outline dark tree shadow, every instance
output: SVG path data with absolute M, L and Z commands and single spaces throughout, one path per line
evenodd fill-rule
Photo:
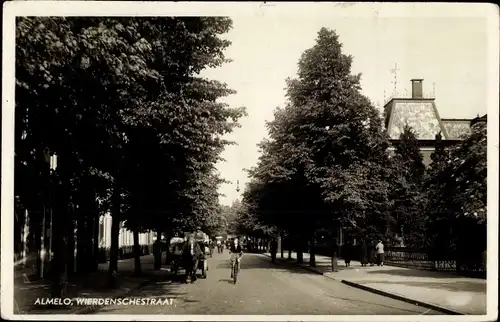
M 276 261 L 273 263 L 270 256 L 264 254 L 254 253 L 248 253 L 242 257 L 241 268 L 242 272 L 249 270 L 266 270 L 271 269 L 275 271 L 286 271 L 295 274 L 319 275 L 327 272 L 331 272 L 331 268 L 323 263 L 318 263 L 317 267 L 313 268 L 309 267 L 307 260 L 303 265 L 299 265 L 295 260 L 291 260 L 276 258 Z M 214 268 L 217 269 L 230 270 L 231 266 L 229 259 L 220 261 Z M 245 260 L 245 258 L 249 258 L 250 256 L 253 260 Z

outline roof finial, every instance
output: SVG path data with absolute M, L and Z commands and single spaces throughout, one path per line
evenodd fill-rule
M 396 95 L 397 87 L 397 75 L 398 77 L 397 73 L 399 70 L 397 66 L 397 63 L 395 63 L 395 65 L 394 69 L 391 69 L 391 73 L 394 75 L 394 79 L 392 83 L 394 84 L 393 95 Z

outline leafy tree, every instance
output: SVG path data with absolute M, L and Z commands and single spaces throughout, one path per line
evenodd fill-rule
M 389 207 L 387 175 L 386 166 L 388 162 L 388 141 L 376 109 L 360 92 L 360 75 L 350 75 L 352 57 L 342 54 L 341 45 L 335 32 L 322 28 L 318 34 L 315 46 L 304 53 L 299 62 L 298 78 L 287 80 L 287 107 L 276 110 L 274 120 L 268 124 L 270 140 L 262 143 L 262 156 L 258 166 L 249 173 L 255 182 L 254 197 L 247 197 L 255 206 L 257 215 L 263 221 L 287 230 L 297 236 L 299 257 L 305 241 L 312 238 L 316 229 L 327 226 L 334 231 L 339 225 L 356 227 L 362 235 L 369 226 L 376 225 L 376 229 L 385 229 Z
M 424 209 L 424 200 L 422 190 L 422 182 L 424 178 L 425 168 L 418 144 L 418 140 L 414 132 L 409 126 L 405 126 L 403 133 L 401 133 L 399 142 L 395 145 L 395 155 L 393 159 L 393 166 L 395 178 L 392 191 L 394 202 L 393 214 L 395 217 L 394 233 L 404 235 L 404 243 L 408 246 L 417 248 L 425 246 L 425 214 L 422 210 Z
M 203 68 L 217 66 L 226 61 L 222 51 L 229 45 L 228 41 L 220 39 L 219 35 L 228 31 L 231 26 L 231 19 L 216 17 L 190 18 L 55 18 L 36 17 L 19 19 L 17 25 L 16 106 L 20 112 L 16 120 L 20 130 L 18 134 L 26 139 L 19 152 L 19 163 L 34 160 L 32 165 L 43 164 L 42 152 L 47 147 L 60 157 L 55 181 L 58 193 L 54 207 L 54 235 L 61 239 L 54 242 L 59 248 L 55 250 L 54 295 L 60 293 L 66 253 L 66 237 L 72 214 L 66 213 L 67 206 L 76 198 L 90 206 L 95 203 L 96 193 L 108 199 L 113 219 L 110 276 L 116 272 L 119 224 L 124 219 L 136 230 L 152 229 L 163 230 L 169 225 L 176 226 L 175 217 L 188 218 L 214 204 L 212 189 L 199 198 L 194 195 L 210 172 L 227 142 L 219 138 L 237 125 L 237 119 L 245 113 L 243 109 L 231 109 L 216 100 L 221 97 L 232 93 L 225 84 L 196 77 Z M 102 188 L 92 189 L 92 180 L 84 179 L 90 175 L 105 184 Z M 150 150 L 141 155 L 141 145 L 146 142 Z M 79 190 L 86 191 L 86 197 L 79 196 Z M 154 178 L 153 182 L 145 182 L 144 178 Z M 25 192 L 33 197 L 34 192 Z
M 440 162 L 434 161 L 428 174 L 426 184 L 428 188 L 426 196 L 428 200 L 427 208 L 428 218 L 427 225 L 429 229 L 429 245 L 441 253 L 446 252 L 454 255 L 458 261 L 457 268 L 461 269 L 463 265 L 481 265 L 481 252 L 486 249 L 486 218 L 487 214 L 486 205 L 487 199 L 486 194 L 487 188 L 487 131 L 486 122 L 480 122 L 473 126 L 471 135 L 444 153 L 441 158 L 434 158 Z
M 436 194 L 440 193 L 442 186 L 448 178 L 444 177 L 449 158 L 449 149 L 446 149 L 443 142 L 441 133 L 437 133 L 435 141 L 435 148 L 431 156 L 432 161 L 426 170 L 425 179 L 423 183 L 423 197 L 425 201 L 424 206 L 426 217 L 425 223 L 426 229 L 425 246 L 428 248 L 443 248 L 450 240 L 450 230 L 447 222 L 443 219 L 448 215 L 444 214 L 447 212 L 446 199 L 436 198 Z

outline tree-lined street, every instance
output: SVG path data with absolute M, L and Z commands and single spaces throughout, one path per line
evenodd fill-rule
M 356 289 L 300 268 L 272 264 L 267 256 L 260 254 L 245 254 L 237 284 L 233 285 L 230 275 L 228 254 L 226 250 L 224 254 L 216 254 L 209 261 L 210 270 L 207 279 L 199 279 L 193 284 L 181 284 L 166 278 L 162 281 L 158 281 L 141 289 L 135 296 L 147 298 L 153 297 L 174 298 L 174 306 L 109 306 L 102 309 L 98 313 L 121 314 L 262 314 L 307 315 L 311 314 L 330 315 L 370 315 L 374 314 L 401 315 L 423 314 L 430 315 L 442 314 L 438 312 Z
M 241 183 L 218 170 L 225 149 L 238 143 L 228 139 L 247 115 L 246 108 L 225 103 L 227 97 L 237 93 L 222 81 L 203 76 L 204 71 L 230 63 L 226 53 L 232 42 L 224 38 L 234 25 L 229 17 L 23 17 L 16 20 L 15 174 L 14 249 L 17 267 L 32 268 L 28 279 L 42 281 L 45 296 L 55 298 L 81 296 L 81 289 L 95 290 L 96 296 L 124 296 L 113 291 L 130 287 L 132 281 L 151 278 L 150 283 L 126 296 L 145 298 L 174 298 L 174 306 L 106 306 L 96 312 L 106 314 L 236 314 L 431 315 L 439 312 L 357 289 L 293 265 L 283 265 L 260 253 L 270 251 L 293 264 L 316 266 L 316 254 L 327 257 L 332 275 L 336 273 L 342 257 L 350 270 L 350 260 L 360 260 L 362 266 L 382 264 L 418 265 L 437 271 L 448 265 L 454 273 L 486 277 L 487 171 L 487 117 L 479 117 L 468 123 L 469 133 L 445 144 L 442 132 L 433 133 L 431 163 L 424 164 L 418 131 L 407 124 L 401 127 L 398 140 L 390 139 L 383 121 L 389 118 L 362 92 L 361 75 L 351 71 L 355 58 L 343 49 L 342 35 L 329 28 L 319 29 L 311 46 L 298 58 L 297 73 L 286 80 L 286 99 L 266 123 L 268 137 L 259 143 L 259 158 L 251 169 L 237 169 L 248 176 L 231 205 L 221 203 L 221 185 L 231 183 L 238 193 Z M 171 259 L 182 264 L 193 263 L 195 242 L 204 247 L 219 240 L 238 249 L 234 236 L 246 251 L 237 285 L 231 281 L 228 250 L 209 258 L 208 278 L 182 284 L 169 272 Z M 124 231 L 133 236 L 133 261 L 125 259 Z M 140 234 L 155 232 L 154 245 L 141 244 Z M 16 278 L 16 298 L 23 298 L 23 282 Z M 178 237 L 181 252 L 168 247 L 172 237 Z M 103 225 L 105 215 L 112 218 L 110 227 Z M 29 251 L 32 262 L 22 265 Z
M 421 143 L 415 130 L 406 123 L 400 130 L 399 139 L 390 141 L 383 122 L 383 117 L 388 118 L 387 110 L 383 116 L 363 93 L 360 84 L 361 74 L 355 75 L 351 73 L 353 57 L 343 52 L 341 38 L 335 31 L 323 27 L 317 34 L 314 46 L 305 51 L 299 60 L 297 78 L 287 80 L 287 103 L 285 107 L 275 109 L 273 120 L 267 122 L 269 137 L 260 143 L 261 154 L 257 165 L 248 171 L 250 180 L 243 194 L 242 204 L 233 211 L 239 212 L 239 231 L 249 233 L 255 232 L 269 236 L 280 237 L 290 250 L 296 249 L 298 263 L 303 263 L 302 252 L 311 252 L 311 265 L 314 266 L 314 256 L 317 251 L 336 257 L 342 251 L 341 246 L 347 242 L 358 245 L 349 254 L 367 262 L 370 252 L 380 240 L 385 246 L 406 247 L 413 252 L 430 254 L 434 261 L 454 261 L 457 271 L 473 272 L 485 276 L 486 226 L 486 189 L 487 185 L 486 156 L 486 116 L 470 123 L 470 133 L 445 146 L 441 132 L 431 133 L 435 137 L 431 163 L 427 167 L 423 162 Z

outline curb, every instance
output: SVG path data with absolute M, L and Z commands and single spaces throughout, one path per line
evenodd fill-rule
M 345 280 L 341 280 L 341 283 L 369 292 L 387 297 L 398 300 L 418 306 L 426 307 L 427 308 L 447 314 L 452 315 L 465 315 L 462 313 L 458 312 L 447 309 L 439 306 L 424 302 L 408 298 L 390 293 L 383 291 L 370 287 L 356 283 Z
M 466 314 L 454 311 L 432 304 L 408 298 L 390 293 L 383 291 L 370 287 L 356 283 L 345 280 L 340 280 L 341 283 L 353 287 L 369 292 L 401 301 L 418 306 L 427 308 L 447 314 L 452 315 L 464 315 Z M 307 270 L 323 276 L 332 280 L 339 281 L 339 280 L 334 277 L 317 271 L 310 267 L 302 265 L 295 264 L 296 267 L 300 267 Z M 286 263 L 285 260 L 278 259 L 283 263 Z M 270 258 L 270 255 L 264 254 L 266 256 Z M 278 265 L 278 262 L 273 264 Z
M 95 313 L 98 310 L 106 306 L 104 305 L 94 305 L 90 306 L 87 306 L 69 313 L 69 314 L 82 315 Z M 139 289 L 147 285 L 152 281 L 149 280 L 145 280 L 138 285 L 129 289 L 129 290 L 115 297 L 121 297 L 126 296 Z

